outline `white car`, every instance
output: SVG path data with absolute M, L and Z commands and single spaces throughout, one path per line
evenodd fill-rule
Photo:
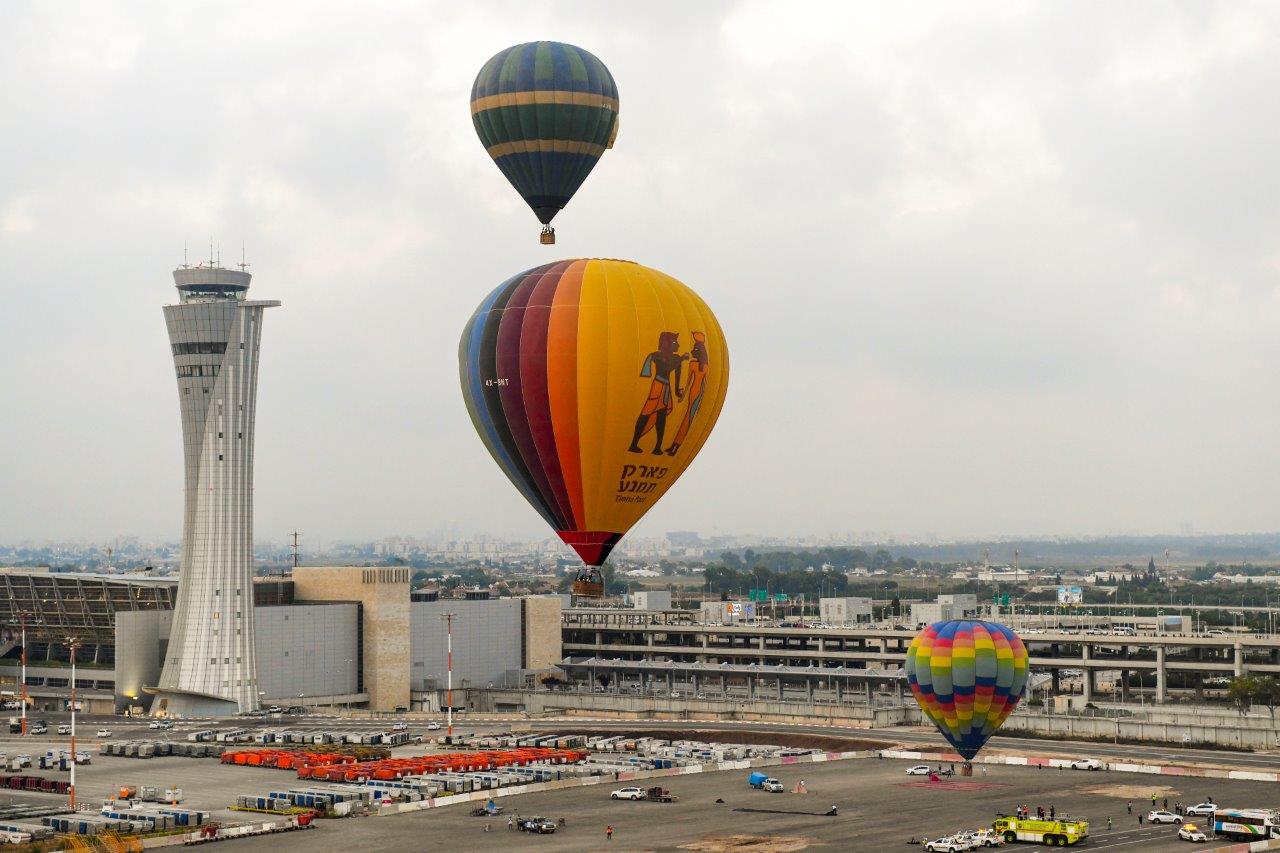
M 73 732 L 70 724 L 60 724 L 57 729 L 57 734 L 62 735 L 69 735 Z
M 112 736 L 112 731 L 107 728 L 101 728 L 97 730 L 96 737 L 101 738 L 108 738 Z
M 1179 829 L 1178 836 L 1179 839 L 1191 842 L 1207 842 L 1208 839 L 1205 833 L 1195 824 L 1186 824 Z
M 441 729 L 441 725 L 437 722 L 430 722 L 426 727 L 426 731 L 438 731 Z
M 614 791 L 610 795 L 611 799 L 615 800 L 626 799 L 636 801 L 645 798 L 645 791 L 638 787 L 625 787 Z
M 1103 770 L 1103 764 L 1100 760 L 1091 758 L 1086 758 L 1073 761 L 1069 764 L 1071 768 L 1079 770 Z
M 933 853 L 963 853 L 970 850 L 969 843 L 965 840 L 955 836 L 941 838 L 928 842 L 924 845 L 924 849 Z
M 161 720 L 152 720 L 148 726 L 151 729 L 159 729 L 161 726 Z
M 1002 834 L 996 833 L 993 829 L 987 828 L 976 831 L 969 835 L 969 839 L 974 849 L 981 847 L 997 847 L 1002 845 L 1006 842 Z
M 907 768 L 905 772 L 908 775 L 914 775 L 926 776 L 933 772 L 931 767 L 927 765 L 918 765 Z
M 1211 803 L 1202 803 L 1185 808 L 1184 812 L 1187 816 L 1210 817 L 1214 814 L 1218 807 Z
M 391 727 L 392 731 L 407 731 L 408 727 L 407 723 L 401 722 L 397 722 Z
M 1182 817 L 1170 812 L 1162 810 L 1154 810 L 1147 813 L 1147 822 L 1153 824 L 1182 824 L 1183 820 Z

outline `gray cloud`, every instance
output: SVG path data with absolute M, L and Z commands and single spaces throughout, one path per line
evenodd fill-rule
M 1198 529 L 1274 530 L 1277 329 L 1280 324 L 1280 168 L 1275 164 L 1278 12 L 1266 3 L 912 7 L 909 17 L 875 4 L 373 4 L 138 4 L 8 4 L 0 15 L 0 365 L 0 538 L 178 532 L 181 477 L 176 399 L 161 315 L 184 239 L 200 254 L 213 234 L 227 259 L 246 240 L 258 296 L 284 300 L 265 327 L 258 434 L 257 534 L 276 540 L 295 527 L 325 538 L 453 528 L 528 535 L 541 529 L 473 437 L 456 385 L 455 338 L 481 296 L 512 273 L 557 256 L 630 256 L 689 282 L 721 316 L 735 361 L 731 392 L 719 427 L 696 465 L 642 526 L 773 533 L 884 530 L 966 533 Z M 558 222 L 560 246 L 538 247 L 534 220 L 483 154 L 465 106 L 475 69 L 501 46 L 543 36 L 581 43 L 600 55 L 618 77 L 623 103 L 620 139 Z

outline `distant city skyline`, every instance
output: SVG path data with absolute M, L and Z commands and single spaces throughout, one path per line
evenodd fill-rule
M 1280 7 L 1231 3 L 1074 5 L 921 4 L 910 12 L 864 4 L 648 3 L 616 8 L 531 4 L 310 5 L 307 12 L 230 0 L 204 15 L 127 2 L 66 10 L 54 4 L 9 5 L 0 32 L 0 108 L 13 117 L 0 144 L 0 541 L 134 534 L 177 538 L 182 524 L 183 472 L 168 347 L 157 313 L 186 242 L 195 261 L 213 239 L 225 262 L 245 252 L 257 284 L 286 303 L 264 345 L 256 449 L 256 530 L 278 541 L 294 529 L 330 541 L 442 527 L 532 539 L 548 532 L 491 461 L 472 429 L 458 387 L 457 338 L 480 298 L 511 275 L 545 261 L 582 256 L 633 258 L 685 280 L 715 309 L 730 343 L 734 374 L 722 418 L 697 461 L 632 535 L 687 529 L 803 537 L 864 530 L 951 540 L 994 536 L 1275 530 L 1280 397 L 1270 392 L 1280 357 L 1280 166 L 1271 150 L 1280 117 L 1270 106 L 1280 82 Z M 618 141 L 556 223 L 559 245 L 540 247 L 530 213 L 494 167 L 470 125 L 468 94 L 479 65 L 504 46 L 550 36 L 590 48 L 616 76 L 621 100 Z

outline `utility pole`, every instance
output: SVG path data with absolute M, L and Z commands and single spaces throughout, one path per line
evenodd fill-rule
M 69 807 L 73 812 L 76 808 L 75 789 L 76 783 L 76 661 L 80 640 L 76 637 L 68 637 L 66 641 L 70 652 L 71 661 L 70 720 L 70 768 Z
M 295 572 L 299 564 L 299 532 L 295 531 L 291 534 L 292 538 L 292 564 Z
M 447 688 L 446 692 L 447 712 L 447 735 L 451 738 L 453 731 L 453 718 L 452 711 L 453 703 L 452 680 L 452 620 L 455 614 L 451 612 L 447 612 L 441 616 L 446 620 L 447 632 Z

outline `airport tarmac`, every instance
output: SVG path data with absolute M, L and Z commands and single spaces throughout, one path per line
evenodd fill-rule
M 606 849 L 668 851 L 794 851 L 822 847 L 875 851 L 908 848 L 908 838 L 934 837 L 989 825 L 999 812 L 1010 812 L 1019 802 L 1090 820 L 1090 836 L 1085 849 L 1131 851 L 1178 849 L 1177 827 L 1138 825 L 1137 814 L 1151 808 L 1150 793 L 1194 805 L 1209 796 L 1217 803 L 1238 807 L 1273 807 L 1280 803 L 1280 788 L 1270 783 L 999 766 L 972 778 L 934 783 L 904 774 L 911 761 L 861 759 L 768 769 L 790 790 L 803 778 L 809 794 L 768 794 L 748 787 L 744 770 L 685 775 L 635 784 L 663 784 L 680 798 L 674 803 L 612 801 L 608 792 L 629 782 L 499 798 L 505 813 L 493 818 L 470 817 L 471 803 L 442 807 L 413 814 L 320 822 L 316 830 L 227 844 L 243 848 L 272 846 L 279 853 L 317 849 L 438 850 L 503 850 L 594 851 Z M 507 816 L 515 812 L 566 819 L 566 827 L 548 836 L 531 836 L 507 828 Z M 840 809 L 837 817 L 822 816 L 833 803 Z M 1226 841 L 1210 841 L 1202 850 L 1226 845 Z M 606 841 L 605 827 L 614 828 L 613 841 Z

